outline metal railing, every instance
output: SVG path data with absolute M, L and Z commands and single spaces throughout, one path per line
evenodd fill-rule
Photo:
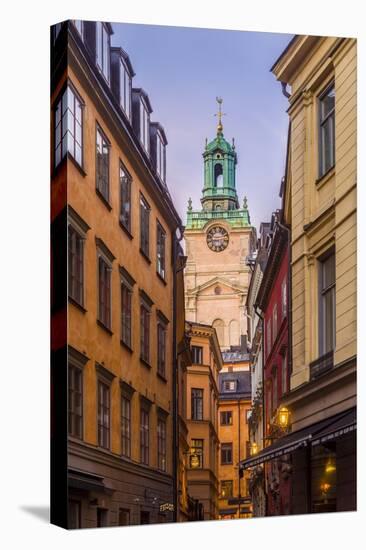
M 310 363 L 310 380 L 313 380 L 321 376 L 332 369 L 334 366 L 334 354 L 333 350 L 318 358 Z

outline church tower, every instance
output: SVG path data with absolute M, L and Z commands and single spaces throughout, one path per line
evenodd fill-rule
M 222 99 L 217 97 L 219 107 L 216 137 L 211 142 L 206 142 L 203 154 L 204 164 L 204 185 L 202 193 L 200 210 L 193 210 L 191 198 L 188 202 L 187 221 L 184 234 L 187 259 L 187 265 L 185 273 L 186 313 L 187 321 L 213 325 L 216 330 L 222 351 L 227 351 L 234 347 L 240 346 L 246 333 L 245 302 L 250 279 L 250 270 L 246 263 L 246 259 L 255 246 L 255 230 L 250 223 L 250 217 L 246 197 L 241 208 L 236 188 L 236 174 L 237 156 L 234 141 L 230 144 L 224 137 L 221 111 Z

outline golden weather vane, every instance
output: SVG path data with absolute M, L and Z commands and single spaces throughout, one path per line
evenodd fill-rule
M 217 129 L 218 133 L 222 133 L 223 128 L 222 121 L 222 116 L 226 116 L 226 113 L 223 113 L 221 108 L 222 106 L 223 100 L 222 98 L 217 96 L 216 98 L 217 104 L 218 102 L 219 110 L 217 114 L 216 112 L 214 116 L 217 116 L 218 118 L 218 124 Z

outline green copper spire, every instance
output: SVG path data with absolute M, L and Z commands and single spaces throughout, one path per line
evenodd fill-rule
M 250 226 L 250 222 L 249 211 L 245 205 L 241 210 L 236 190 L 236 172 L 237 156 L 235 147 L 234 137 L 231 144 L 224 138 L 222 118 L 226 114 L 222 112 L 222 98 L 216 97 L 218 105 L 218 112 L 214 115 L 218 117 L 218 123 L 216 133 L 216 137 L 210 142 L 206 139 L 203 155 L 204 161 L 204 185 L 201 198 L 202 212 L 193 211 L 191 201 L 188 205 L 187 218 L 187 228 L 201 228 L 211 219 L 221 219 L 226 220 L 234 227 L 239 227 Z
M 234 145 L 225 140 L 223 132 L 222 116 L 226 115 L 221 110 L 223 100 L 217 96 L 216 100 L 219 106 L 219 110 L 216 115 L 218 118 L 217 133 L 215 138 L 211 142 L 206 143 L 205 150 L 203 154 L 204 162 L 204 184 L 203 195 L 201 199 L 202 206 L 206 210 L 231 210 L 239 207 L 238 198 L 236 193 L 235 178 L 235 167 L 237 162 L 237 158 Z

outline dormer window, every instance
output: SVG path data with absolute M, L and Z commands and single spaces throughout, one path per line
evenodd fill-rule
M 149 113 L 147 106 L 144 101 L 142 97 L 140 97 L 140 140 L 143 146 L 147 153 L 149 153 L 149 124 L 150 120 Z
M 131 77 L 123 59 L 121 57 L 120 62 L 120 96 L 119 98 L 121 107 L 127 116 L 130 121 L 131 117 Z
M 157 156 L 156 161 L 156 170 L 161 180 L 165 182 L 166 176 L 166 167 L 165 148 L 165 144 L 162 136 L 159 130 L 156 135 L 156 148 L 157 146 L 156 153 Z
M 110 35 L 106 26 L 103 22 L 96 22 L 96 63 L 101 72 L 109 84 L 110 78 Z
M 234 380 L 225 380 L 224 383 L 224 392 L 235 392 L 236 390 L 236 381 Z

